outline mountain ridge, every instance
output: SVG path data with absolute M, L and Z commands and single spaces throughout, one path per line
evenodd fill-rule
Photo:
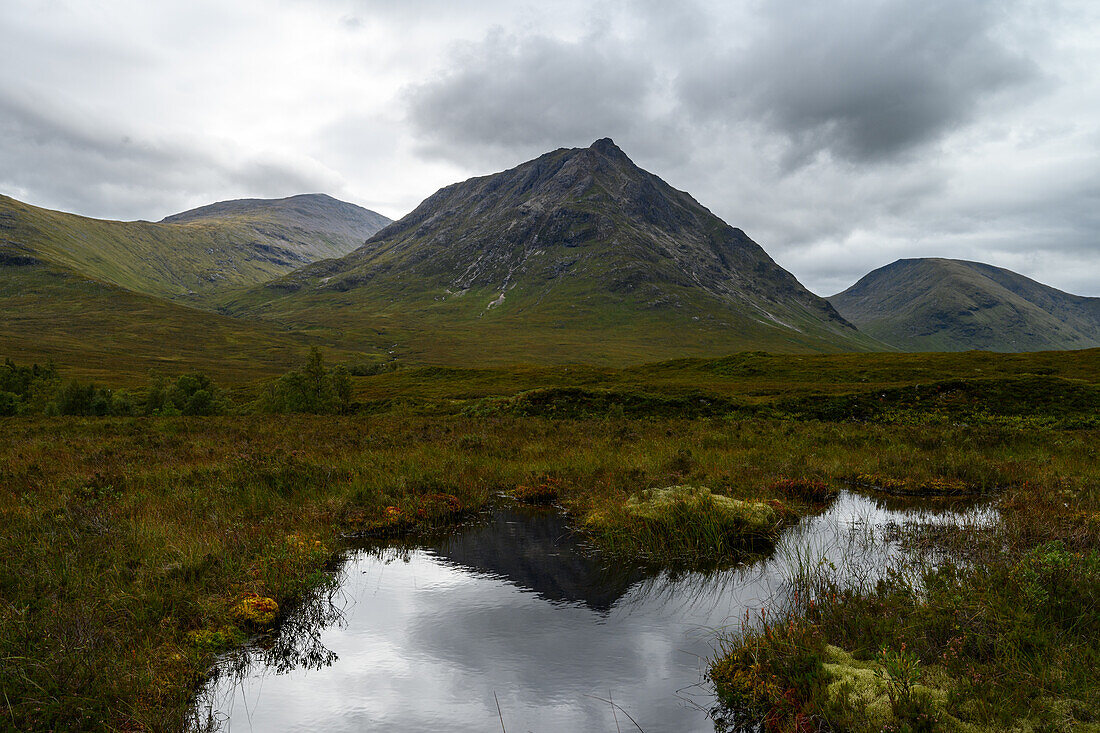
M 246 198 L 220 201 L 164 217 L 159 223 L 170 224 L 218 221 L 233 219 L 263 223 L 274 222 L 315 232 L 323 232 L 355 244 L 347 252 L 359 246 L 368 238 L 392 222 L 388 217 L 360 206 L 340 200 L 323 193 L 310 193 L 274 199 Z
M 257 220 L 275 234 L 295 236 L 291 226 L 255 218 L 251 222 L 228 222 L 226 219 L 174 224 L 106 221 L 43 209 L 0 195 L 0 355 L 20 360 L 54 359 L 59 365 L 77 366 L 83 375 L 116 379 L 120 375 L 146 375 L 150 369 L 169 373 L 200 368 L 218 376 L 273 375 L 290 368 L 309 346 L 309 340 L 270 323 L 248 322 L 211 312 L 211 299 L 223 289 L 263 280 L 289 270 L 292 264 L 284 253 L 291 245 L 278 238 L 263 239 L 252 230 Z M 220 272 L 219 267 L 233 267 L 225 275 L 208 281 L 203 275 Z

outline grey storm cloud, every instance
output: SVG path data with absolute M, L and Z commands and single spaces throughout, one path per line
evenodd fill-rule
M 42 100 L 0 89 L 0 191 L 48 191 L 49 195 L 36 197 L 42 204 L 70 211 L 113 211 L 120 218 L 150 218 L 156 212 L 174 214 L 182 199 L 196 205 L 209 203 L 211 192 L 251 191 L 262 196 L 278 196 L 321 189 L 331 181 L 270 160 L 231 161 L 186 142 L 160 141 L 129 133 L 109 123 L 98 121 Z
M 889 158 L 934 140 L 970 120 L 981 103 L 995 94 L 1026 85 L 1039 75 L 1035 64 L 995 37 L 1005 4 L 932 0 L 925 2 L 853 2 L 846 0 L 806 3 L 788 1 L 765 4 L 760 29 L 740 48 L 706 58 L 684 73 L 680 85 L 682 99 L 692 114 L 705 118 L 754 119 L 789 137 L 795 158 L 826 150 L 839 157 L 864 162 Z
M 651 104 L 664 79 L 673 79 L 668 92 L 681 102 L 674 113 L 680 125 L 724 127 L 749 123 L 786 137 L 788 161 L 797 162 L 825 149 L 840 158 L 866 164 L 887 159 L 935 140 L 971 120 L 982 103 L 1004 92 L 1035 88 L 1040 76 L 1036 64 L 995 36 L 1005 5 L 982 3 L 825 0 L 809 4 L 786 0 L 761 4 L 762 12 L 739 37 L 723 38 L 715 34 L 713 17 L 695 4 L 645 4 L 641 12 L 643 37 L 621 37 L 612 23 L 594 24 L 588 36 L 572 43 L 539 36 L 513 36 L 495 30 L 480 43 L 464 45 L 450 56 L 445 73 L 411 86 L 406 99 L 410 121 L 445 154 L 447 146 L 480 145 L 526 153 L 533 148 L 613 134 L 635 135 L 644 126 L 669 127 L 669 111 Z M 668 145 L 667 138 L 652 135 L 652 140 Z
M 572 42 L 538 36 L 519 38 L 495 30 L 479 43 L 464 45 L 452 54 L 449 71 L 406 89 L 409 120 L 438 154 L 463 160 L 488 148 L 530 154 L 571 144 L 584 144 L 610 134 L 625 134 L 646 121 L 642 113 L 654 71 L 628 49 L 595 39 Z

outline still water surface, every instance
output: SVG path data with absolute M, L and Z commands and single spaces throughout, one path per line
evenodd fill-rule
M 703 676 L 721 630 L 738 630 L 764 608 L 775 613 L 796 557 L 829 561 L 862 573 L 876 573 L 896 547 L 866 539 L 891 522 L 989 521 L 989 511 L 955 513 L 890 510 L 865 497 L 844 492 L 826 512 L 787 530 L 771 557 L 712 573 L 652 573 L 639 568 L 611 567 L 584 550 L 559 514 L 498 510 L 486 524 L 470 528 L 432 547 L 403 550 L 362 550 L 350 553 L 334 596 L 286 625 L 277 653 L 256 652 L 250 664 L 211 683 L 202 704 L 229 733 L 292 731 L 496 731 L 523 732 L 636 730 L 626 713 L 645 731 L 714 731 L 707 712 L 714 702 Z

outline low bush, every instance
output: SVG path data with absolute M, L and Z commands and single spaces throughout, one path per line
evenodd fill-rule
M 192 416 L 205 416 L 223 414 L 228 410 L 227 400 L 210 377 L 202 373 L 190 373 L 177 376 L 174 381 L 169 381 L 162 377 L 155 377 L 147 391 L 144 407 L 145 415 L 173 416 L 185 415 Z

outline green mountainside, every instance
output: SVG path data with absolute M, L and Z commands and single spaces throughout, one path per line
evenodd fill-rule
M 241 382 L 284 372 L 298 361 L 309 347 L 304 339 L 267 324 L 250 323 L 138 293 L 26 255 L 13 255 L 0 250 L 0 358 L 11 358 L 21 363 L 55 361 L 68 374 L 119 384 L 145 380 L 150 370 L 170 374 L 201 370 L 221 380 Z
M 170 373 L 201 369 L 224 379 L 239 381 L 282 372 L 291 367 L 308 347 L 305 337 L 288 333 L 271 324 L 249 322 L 197 309 L 225 289 L 260 282 L 322 257 L 347 253 L 389 220 L 374 213 L 318 194 L 274 201 L 254 200 L 227 202 L 171 217 L 168 223 L 103 221 L 39 208 L 0 195 L 0 356 L 29 362 L 50 359 L 84 377 L 127 380 L 155 370 Z
M 306 195 L 277 200 L 245 200 L 219 203 L 173 216 L 160 223 L 106 221 L 43 209 L 0 195 L 0 257 L 31 257 L 140 293 L 207 305 L 212 297 L 227 289 L 257 284 L 322 258 L 340 256 L 355 249 L 390 220 L 371 211 L 321 195 Z
M 934 258 L 900 260 L 870 273 L 848 289 L 828 299 L 831 305 L 866 334 L 905 351 L 960 351 L 976 349 L 1009 352 L 1090 348 L 1100 346 L 1100 299 L 1070 295 L 1005 269 L 968 261 Z
M 783 352 L 871 350 L 884 347 L 859 333 L 825 301 L 806 290 L 741 231 L 723 222 L 689 196 L 635 165 L 607 138 L 587 148 L 556 150 L 512 169 L 445 187 L 347 257 L 315 263 L 228 300 L 226 313 L 258 317 L 352 341 L 361 350 L 379 349 L 416 361 L 468 364 L 535 362 L 626 363 L 689 355 L 716 355 L 749 348 Z

